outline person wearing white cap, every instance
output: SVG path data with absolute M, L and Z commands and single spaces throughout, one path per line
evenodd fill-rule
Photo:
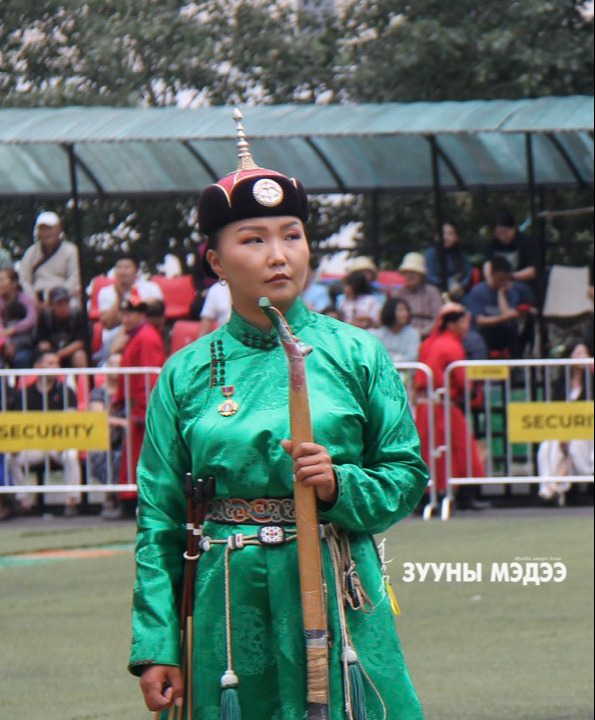
M 442 305 L 442 298 L 439 290 L 434 286 L 426 282 L 427 270 L 424 254 L 412 252 L 406 254 L 398 270 L 405 279 L 405 285 L 397 289 L 394 293 L 394 297 L 404 299 L 409 305 L 411 309 L 411 323 L 420 333 L 423 340 L 432 332 L 433 325 Z
M 56 287 L 63 287 L 67 289 L 72 297 L 80 301 L 81 286 L 79 269 L 78 252 L 76 245 L 64 239 L 61 221 L 56 212 L 44 211 L 36 219 L 34 231 L 35 241 L 26 251 L 21 261 L 19 269 L 19 277 L 24 290 L 35 296 L 39 307 L 46 306 L 50 289 Z

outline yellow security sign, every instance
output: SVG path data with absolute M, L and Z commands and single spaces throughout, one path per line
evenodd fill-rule
M 467 367 L 467 378 L 470 380 L 507 380 L 509 376 L 509 367 L 505 365 L 476 365 Z
M 9 411 L 0 414 L 0 451 L 9 452 L 18 452 L 24 450 L 64 450 L 69 449 L 82 450 L 108 450 L 109 446 L 108 416 L 106 412 L 70 411 L 31 411 L 27 412 Z
M 581 439 L 588 440 L 593 440 L 594 434 L 594 402 L 536 402 L 508 403 L 508 437 L 510 442 L 539 442 L 551 439 L 565 441 Z

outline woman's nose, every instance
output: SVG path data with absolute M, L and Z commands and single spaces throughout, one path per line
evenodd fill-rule
M 285 264 L 286 260 L 285 250 L 282 242 L 276 239 L 272 239 L 269 246 L 269 262 L 276 264 Z

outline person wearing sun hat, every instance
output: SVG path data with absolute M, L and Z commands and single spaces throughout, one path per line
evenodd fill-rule
M 67 289 L 74 300 L 80 304 L 81 287 L 77 246 L 65 239 L 60 218 L 54 211 L 43 211 L 37 216 L 34 229 L 35 242 L 26 251 L 19 266 L 19 276 L 24 290 L 36 297 L 39 308 L 47 303 L 50 290 L 55 287 L 63 287 Z
M 330 693 L 327 713 L 314 716 L 331 720 L 361 720 L 378 716 L 391 720 L 420 720 L 424 715 L 403 659 L 395 628 L 392 601 L 372 537 L 410 513 L 422 497 L 428 478 L 404 388 L 383 346 L 365 331 L 308 310 L 300 297 L 308 274 L 309 246 L 304 226 L 308 218 L 307 196 L 299 180 L 254 164 L 238 117 L 239 168 L 203 191 L 198 205 L 199 228 L 208 237 L 204 271 L 229 287 L 234 306 L 228 323 L 175 353 L 166 364 L 151 397 L 137 477 L 139 495 L 136 581 L 133 604 L 133 634 L 129 670 L 139 676 L 146 705 L 166 719 L 170 708 L 184 701 L 178 603 L 186 531 L 184 477 L 215 479 L 214 496 L 207 507 L 195 585 L 192 678 L 195 717 L 287 720 L 306 717 L 306 660 L 295 533 L 294 481 L 315 488 L 320 519 L 328 527 L 321 542 L 328 599 Z M 306 361 L 314 441 L 293 447 L 290 441 L 287 364 L 276 332 L 257 303 L 264 295 L 282 312 L 294 332 L 314 349 Z M 348 574 L 346 587 L 331 558 L 332 538 L 339 538 Z M 275 547 L 269 546 L 271 533 L 280 541 Z
M 398 270 L 405 277 L 405 284 L 394 291 L 394 297 L 405 300 L 411 308 L 411 323 L 420 333 L 422 339 L 428 337 L 432 330 L 433 325 L 442 305 L 442 298 L 440 292 L 437 288 L 426 281 L 427 273 L 425 258 L 423 254 L 415 252 L 410 252 L 405 255 Z

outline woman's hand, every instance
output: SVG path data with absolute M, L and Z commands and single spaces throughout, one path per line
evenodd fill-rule
M 294 471 L 297 482 L 301 482 L 304 487 L 313 486 L 318 497 L 323 502 L 332 504 L 336 501 L 337 493 L 337 486 L 332 461 L 325 447 L 314 443 L 308 442 L 301 443 L 294 450 L 292 440 L 281 440 L 282 448 L 294 459 Z
M 164 665 L 150 665 L 144 670 L 140 680 L 140 685 L 146 705 L 150 711 L 159 711 L 167 709 L 173 704 L 181 707 L 183 700 L 183 683 L 180 668 L 176 666 Z

